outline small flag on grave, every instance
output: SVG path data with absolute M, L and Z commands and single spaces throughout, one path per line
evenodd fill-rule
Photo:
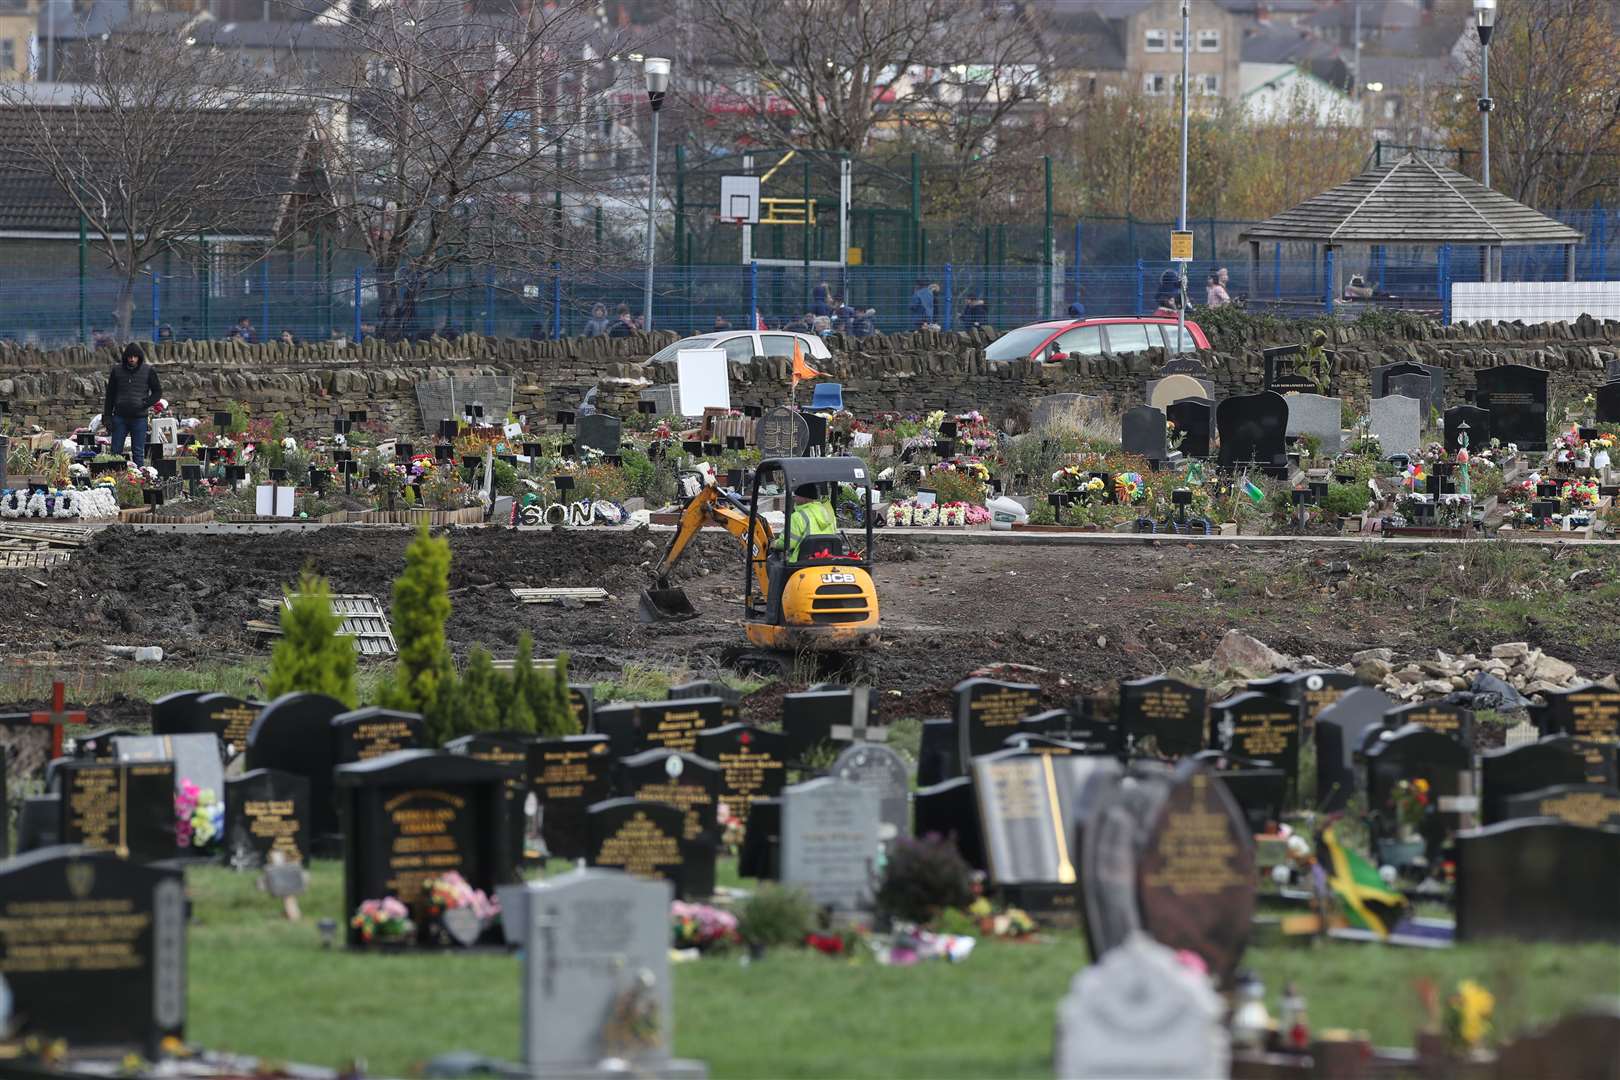
M 1264 492 L 1260 487 L 1249 480 L 1244 480 L 1243 493 L 1257 505 L 1261 504 L 1264 500 Z
M 1329 874 L 1328 883 L 1341 907 L 1341 912 L 1351 927 L 1372 931 L 1383 937 L 1388 937 L 1396 915 L 1406 906 L 1405 897 L 1389 888 L 1371 862 L 1354 850 L 1341 846 L 1332 829 L 1328 828 L 1321 833 L 1322 852 Z

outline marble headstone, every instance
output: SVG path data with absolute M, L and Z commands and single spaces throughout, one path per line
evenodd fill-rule
M 1322 453 L 1331 456 L 1340 452 L 1342 439 L 1341 433 L 1342 403 L 1340 398 L 1301 393 L 1286 395 L 1288 411 L 1286 435 L 1311 436 L 1320 441 Z
M 879 840 L 880 814 L 876 796 L 871 790 L 844 779 L 824 777 L 784 788 L 782 795 L 781 858 L 780 874 L 783 883 L 802 887 L 818 905 L 846 912 L 871 909 Z
M 1422 448 L 1421 429 L 1422 403 L 1418 399 L 1401 396 L 1374 398 L 1370 403 L 1370 433 L 1379 439 L 1380 455 L 1386 457 L 1396 454 L 1413 454 Z

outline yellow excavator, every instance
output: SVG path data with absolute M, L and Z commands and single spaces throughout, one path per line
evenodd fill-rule
M 869 569 L 873 547 L 871 483 L 865 461 L 855 457 L 768 458 L 755 470 L 748 503 L 700 473 L 683 473 L 682 482 L 688 497 L 676 532 L 655 570 L 656 586 L 641 593 L 641 617 L 649 622 L 696 617 L 697 613 L 683 590 L 669 586 L 671 573 L 705 524 L 721 526 L 740 541 L 743 550 L 745 631 L 749 642 L 762 649 L 787 652 L 810 651 L 844 652 L 874 646 L 879 640 L 879 602 Z M 780 543 L 759 511 L 761 489 L 776 488 L 790 504 L 795 494 L 807 497 L 811 488 L 831 506 L 841 485 L 857 489 L 864 503 L 864 547 L 849 544 L 841 530 L 793 536 L 794 514 L 789 509 Z

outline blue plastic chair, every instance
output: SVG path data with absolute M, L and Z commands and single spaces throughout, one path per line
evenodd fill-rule
M 838 411 L 843 409 L 842 385 L 838 383 L 824 383 L 814 385 L 811 406 L 813 410 L 828 409 Z

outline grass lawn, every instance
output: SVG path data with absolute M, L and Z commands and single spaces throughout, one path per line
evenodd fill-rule
M 890 968 L 783 949 L 747 966 L 734 954 L 675 967 L 676 1039 L 680 1055 L 706 1060 L 716 1077 L 845 1077 L 1048 1076 L 1054 1006 L 1086 958 L 1079 933 L 1069 930 L 1035 943 L 982 942 L 965 964 Z M 433 1055 L 460 1048 L 515 1061 L 519 1050 L 519 962 L 514 955 L 380 955 L 321 950 L 315 920 L 341 914 L 341 869 L 335 862 L 317 863 L 300 925 L 282 921 L 277 903 L 254 888 L 254 876 L 211 867 L 188 874 L 197 916 L 190 933 L 190 1038 L 202 1045 L 335 1067 L 362 1058 L 373 1076 L 404 1076 Z M 1314 1026 L 1365 1029 L 1379 1045 L 1409 1045 L 1417 1018 L 1413 980 L 1426 975 L 1448 987 L 1461 977 L 1479 978 L 1498 996 L 1497 1029 L 1506 1035 L 1561 1014 L 1596 995 L 1620 993 L 1620 947 L 1492 945 L 1429 951 L 1333 943 L 1313 948 L 1278 945 L 1251 949 L 1245 961 L 1265 978 L 1273 1013 L 1284 981 L 1295 980 L 1306 995 Z

